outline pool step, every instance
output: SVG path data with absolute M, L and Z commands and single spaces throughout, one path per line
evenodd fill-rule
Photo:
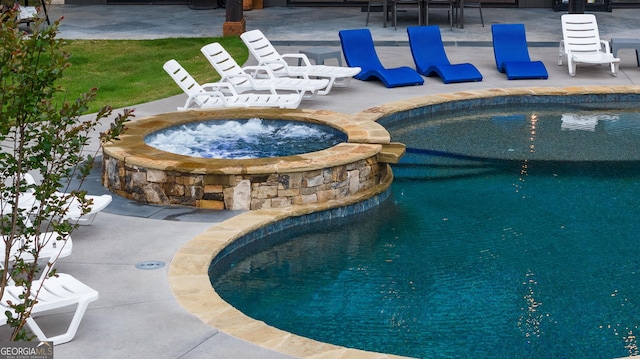
M 405 154 L 406 150 L 406 146 L 401 143 L 393 142 L 391 143 L 382 145 L 382 150 L 378 153 L 377 157 L 379 162 L 381 162 L 393 164 L 397 164 L 400 160 L 401 157 Z
M 392 166 L 395 179 L 434 179 L 455 178 L 478 175 L 496 171 L 498 165 L 495 161 L 480 159 L 474 159 L 463 156 L 459 156 L 452 154 L 444 154 L 428 151 L 412 149 L 407 149 L 406 153 L 398 163 Z

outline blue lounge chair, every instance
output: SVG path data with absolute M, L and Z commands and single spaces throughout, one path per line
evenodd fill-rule
M 360 67 L 361 71 L 355 78 L 363 81 L 375 79 L 382 81 L 387 88 L 415 85 L 421 85 L 425 82 L 420 74 L 410 67 L 403 67 L 387 69 L 382 65 L 376 52 L 371 34 L 369 29 L 356 29 L 352 30 L 343 30 L 339 31 L 339 35 L 344 56 L 349 67 Z
M 524 24 L 492 24 L 492 33 L 494 53 L 498 71 L 506 72 L 508 80 L 527 79 L 548 79 L 548 73 L 544 64 L 540 61 L 531 61 L 529 56 L 525 32 Z
M 439 76 L 445 84 L 460 82 L 464 82 L 481 81 L 483 77 L 476 67 L 469 63 L 451 64 L 446 54 L 442 40 L 439 26 L 413 26 L 407 28 L 411 52 L 418 72 L 425 76 Z

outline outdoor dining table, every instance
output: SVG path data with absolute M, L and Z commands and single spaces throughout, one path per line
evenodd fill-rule
M 464 26 L 464 0 L 460 0 L 458 5 L 459 9 L 459 19 L 456 24 L 456 26 L 463 30 Z M 421 21 L 420 25 L 425 25 L 427 21 L 426 18 L 426 2 L 430 0 L 420 0 L 419 4 L 420 12 L 422 21 Z M 392 0 L 383 0 L 383 27 L 386 28 L 387 26 L 387 18 L 389 3 L 394 1 Z M 450 16 L 454 16 L 451 13 Z

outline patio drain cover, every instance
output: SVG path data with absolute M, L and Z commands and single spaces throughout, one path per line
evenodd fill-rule
M 135 264 L 135 267 L 142 270 L 153 270 L 161 268 L 165 266 L 165 263 L 161 261 L 146 261 Z

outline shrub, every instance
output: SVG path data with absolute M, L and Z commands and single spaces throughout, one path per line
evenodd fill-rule
M 69 55 L 62 50 L 62 40 L 56 39 L 60 19 L 47 28 L 41 20 L 31 25 L 32 32 L 28 34 L 18 28 L 14 10 L 1 14 L 0 35 L 2 46 L 0 50 L 0 205 L 0 230 L 2 251 L 0 287 L 0 295 L 4 295 L 5 288 L 10 285 L 22 287 L 23 303 L 10 303 L 11 310 L 5 312 L 9 325 L 13 328 L 10 340 L 29 340 L 32 336 L 24 326 L 37 299 L 27 294 L 39 292 L 33 281 L 43 278 L 39 283 L 56 274 L 52 267 L 57 258 L 50 258 L 43 269 L 38 266 L 42 250 L 48 241 L 57 241 L 56 246 L 65 246 L 67 239 L 77 225 L 60 219 L 69 211 L 70 200 L 75 199 L 85 213 L 89 211 L 90 202 L 78 188 L 67 188 L 71 177 L 85 178 L 96 154 L 85 154 L 91 140 L 96 141 L 95 131 L 101 120 L 113 117 L 111 108 L 105 107 L 94 116 L 82 116 L 88 111 L 88 104 L 96 98 L 96 89 L 91 89 L 73 101 L 53 99 L 62 97 L 54 95 L 65 91 L 56 85 L 68 66 Z M 113 141 L 124 130 L 125 124 L 133 114 L 129 109 L 113 118 L 110 129 L 99 136 L 100 141 Z M 42 179 L 39 183 L 27 183 L 24 173 L 31 173 Z M 56 195 L 66 182 L 65 196 Z M 33 201 L 27 202 L 26 192 L 31 192 Z

